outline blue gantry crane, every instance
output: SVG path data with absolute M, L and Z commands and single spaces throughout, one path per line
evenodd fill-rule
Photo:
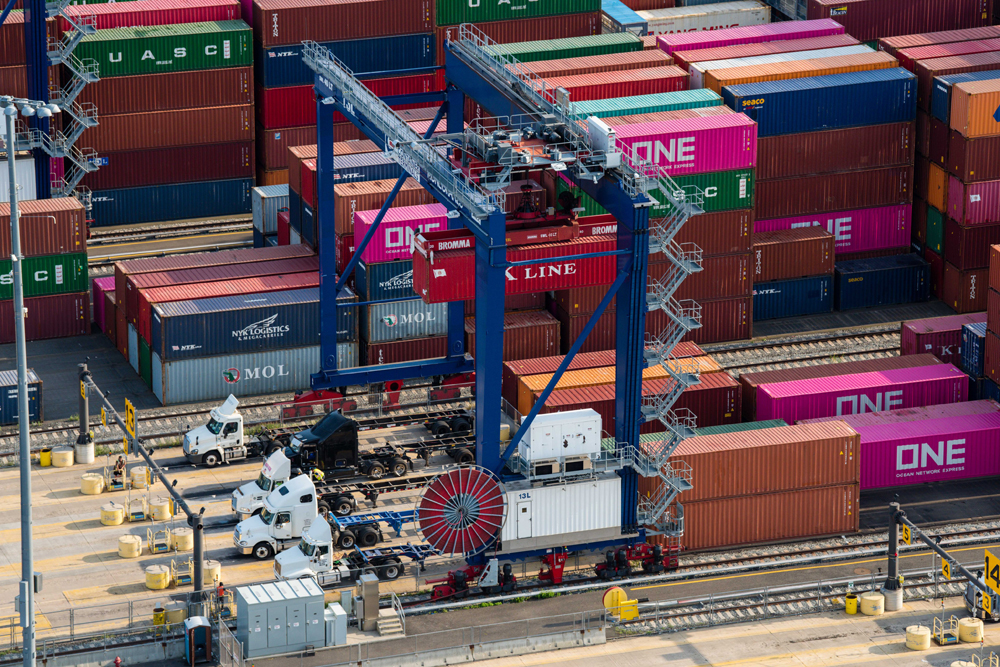
M 699 381 L 697 366 L 672 357 L 672 349 L 686 334 L 700 326 L 700 305 L 673 297 L 682 280 L 701 269 L 701 250 L 693 244 L 680 244 L 673 239 L 686 220 L 700 212 L 700 192 L 682 189 L 652 163 L 617 143 L 613 130 L 598 119 L 575 115 L 570 97 L 563 89 L 554 90 L 473 25 L 464 24 L 452 30 L 445 48 L 447 89 L 442 93 L 379 99 L 363 86 L 346 66 L 317 43 L 305 42 L 303 59 L 315 73 L 317 104 L 320 284 L 322 323 L 321 356 L 323 367 L 312 379 L 313 390 L 381 382 L 393 379 L 449 375 L 473 370 L 473 362 L 463 349 L 463 303 L 449 303 L 447 358 L 347 369 L 336 367 L 336 297 L 406 177 L 414 178 L 447 208 L 451 228 L 466 227 L 475 237 L 476 330 L 475 375 L 476 462 L 485 469 L 503 476 L 507 458 L 517 448 L 501 444 L 501 385 L 506 269 L 545 262 L 551 259 L 508 262 L 503 188 L 518 169 L 554 168 L 598 202 L 618 220 L 616 250 L 560 257 L 566 260 L 615 255 L 618 275 L 529 414 L 522 417 L 515 443 L 530 424 L 611 301 L 616 296 L 616 468 L 622 479 L 622 534 L 636 536 L 644 525 L 647 531 L 677 538 L 683 530 L 683 509 L 672 501 L 690 485 L 690 469 L 667 462 L 680 440 L 693 435 L 694 415 L 672 407 L 683 390 Z M 335 264 L 333 111 L 340 111 L 405 170 L 365 238 L 355 239 L 356 252 L 340 276 Z M 420 137 L 388 105 L 429 100 L 444 102 L 426 135 Z M 438 147 L 461 148 L 497 165 L 489 179 L 471 180 Z M 667 389 L 655 396 L 642 395 L 642 369 L 660 363 L 668 372 Z M 639 428 L 645 420 L 660 420 L 666 428 L 662 443 L 647 452 L 639 448 Z M 467 94 L 498 121 L 464 128 L 463 109 Z M 647 286 L 648 255 L 659 250 L 669 259 L 670 267 L 662 279 Z M 511 133 L 543 140 L 546 150 L 524 155 L 504 140 Z M 646 312 L 661 308 L 667 315 L 668 327 L 657 336 L 645 336 Z M 656 494 L 640 499 L 637 481 L 640 476 L 663 481 Z M 447 132 L 431 141 L 432 133 L 446 112 Z M 650 211 L 654 206 L 657 212 L 651 226 Z

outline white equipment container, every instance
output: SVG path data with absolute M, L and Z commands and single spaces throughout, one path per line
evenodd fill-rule
M 518 453 L 521 459 L 527 461 L 534 461 L 586 456 L 595 459 L 599 457 L 601 449 L 602 421 L 599 413 L 591 409 L 578 410 L 537 415 L 526 433 L 518 443 Z

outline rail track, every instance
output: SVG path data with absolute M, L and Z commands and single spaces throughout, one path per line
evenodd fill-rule
M 99 246 L 127 242 L 139 242 L 147 240 L 154 240 L 179 236 L 185 236 L 227 231 L 246 231 L 252 229 L 252 219 L 248 216 L 235 217 L 197 221 L 185 224 L 144 225 L 131 228 L 117 228 L 103 232 L 100 228 L 92 229 L 88 241 L 88 246 Z

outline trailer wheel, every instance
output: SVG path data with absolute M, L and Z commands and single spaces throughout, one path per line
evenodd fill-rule
M 403 569 L 401 561 L 395 557 L 389 557 L 380 565 L 378 575 L 380 579 L 389 581 L 397 579 L 401 574 Z
M 474 462 L 475 458 L 473 453 L 468 448 L 459 448 L 452 453 L 452 457 L 455 462 L 459 464 L 470 464 Z
M 379 542 L 379 534 L 375 529 L 368 527 L 362 529 L 357 536 L 357 541 L 360 546 L 366 548 L 374 547 Z
M 462 417 L 457 417 L 452 422 L 451 429 L 453 433 L 466 433 L 471 430 L 471 426 L 470 422 L 466 419 Z
M 274 551 L 270 544 L 265 542 L 261 542 L 254 547 L 253 552 L 254 557 L 260 560 L 266 560 L 274 555 Z
M 318 511 L 320 515 L 325 519 L 327 519 L 330 513 L 330 505 L 325 501 L 319 501 L 317 505 Z
M 274 453 L 282 448 L 280 444 L 272 442 L 267 446 L 265 452 L 265 456 L 268 457 Z
M 343 550 L 352 549 L 356 542 L 356 538 L 353 532 L 354 531 L 346 530 L 340 534 L 338 541 L 338 547 Z
M 385 474 L 385 469 L 383 464 L 377 462 L 372 464 L 368 471 L 368 478 L 377 480 L 383 478 Z
M 204 464 L 209 468 L 214 467 L 219 464 L 220 458 L 216 452 L 210 452 L 206 454 L 203 460 Z
M 449 434 L 451 432 L 451 428 L 447 422 L 439 420 L 432 423 L 428 428 L 433 436 L 438 437 Z
M 344 496 L 335 499 L 333 509 L 337 516 L 347 516 L 352 513 L 354 506 L 351 498 Z
M 408 464 L 404 459 L 400 458 L 394 458 L 392 464 L 392 472 L 395 477 L 403 477 L 407 474 L 408 468 Z

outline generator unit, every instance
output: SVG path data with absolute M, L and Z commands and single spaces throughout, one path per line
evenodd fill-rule
M 602 421 L 600 414 L 590 408 L 572 411 L 536 415 L 526 434 L 516 443 L 522 470 L 531 477 L 547 475 L 581 473 L 591 470 L 593 461 L 601 456 Z

